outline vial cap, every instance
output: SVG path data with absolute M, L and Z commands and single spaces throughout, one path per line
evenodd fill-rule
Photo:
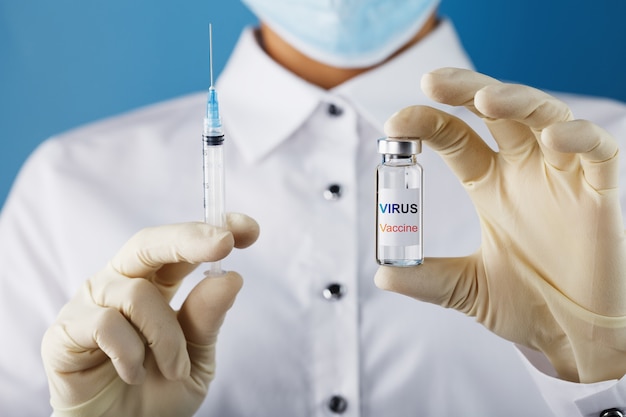
M 407 156 L 419 154 L 421 153 L 422 147 L 421 140 L 413 140 L 397 138 L 382 138 L 378 140 L 378 152 L 382 154 L 391 155 Z

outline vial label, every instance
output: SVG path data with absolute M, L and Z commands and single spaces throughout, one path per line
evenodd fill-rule
M 378 191 L 378 200 L 377 204 L 378 216 L 377 226 L 378 244 L 385 246 L 412 246 L 421 244 L 420 237 L 420 193 L 418 188 L 408 189 L 395 189 L 383 188 Z
M 421 197 L 421 188 L 380 188 L 377 193 L 376 255 L 378 264 L 396 266 L 409 266 L 420 265 L 423 261 Z

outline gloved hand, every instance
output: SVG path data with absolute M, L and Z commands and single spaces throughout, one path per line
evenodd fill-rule
M 72 300 L 63 307 L 56 321 L 47 331 L 42 341 L 42 354 L 51 392 L 51 401 L 56 417 L 75 416 L 191 416 L 202 403 L 214 374 L 216 337 L 223 320 L 242 284 L 242 278 L 233 271 L 220 276 L 205 278 L 191 292 L 177 313 L 168 304 L 183 278 L 200 263 L 224 258 L 234 247 L 242 248 L 250 245 L 258 238 L 259 226 L 254 220 L 242 214 L 228 214 L 227 229 L 217 229 L 204 223 L 186 223 L 144 229 L 131 238 L 105 268 L 87 281 Z
M 480 220 L 482 240 L 479 250 L 465 258 L 427 258 L 422 266 L 410 268 L 381 267 L 374 279 L 379 287 L 464 312 L 500 336 L 543 352 L 563 379 L 585 382 L 619 378 L 626 374 L 626 254 L 624 228 L 618 196 L 618 145 L 606 131 L 587 121 L 575 120 L 565 104 L 543 92 L 526 86 L 501 83 L 489 77 L 466 70 L 448 68 L 435 71 L 422 77 L 422 90 L 434 100 L 454 106 L 465 106 L 483 119 L 497 142 L 498 151 L 494 151 L 460 119 L 429 107 L 419 106 L 403 109 L 386 121 L 385 132 L 390 137 L 419 138 L 440 154 L 461 181 L 473 201 Z M 446 190 L 438 190 L 436 198 L 446 199 Z

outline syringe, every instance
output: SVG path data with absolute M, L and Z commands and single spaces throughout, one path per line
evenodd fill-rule
M 204 222 L 217 227 L 225 227 L 224 178 L 224 168 L 223 151 L 224 133 L 219 112 L 217 93 L 213 84 L 212 24 L 209 24 L 209 50 L 210 84 L 205 117 L 204 119 L 203 140 L 204 206 Z M 210 268 L 204 275 L 219 275 L 223 273 L 220 260 L 210 263 Z

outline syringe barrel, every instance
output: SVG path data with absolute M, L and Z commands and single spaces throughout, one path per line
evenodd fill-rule
M 218 227 L 223 227 L 225 224 L 225 192 L 224 169 L 223 146 L 220 141 L 219 144 L 211 144 L 205 136 L 203 143 L 203 151 L 204 191 L 204 196 L 205 222 Z

